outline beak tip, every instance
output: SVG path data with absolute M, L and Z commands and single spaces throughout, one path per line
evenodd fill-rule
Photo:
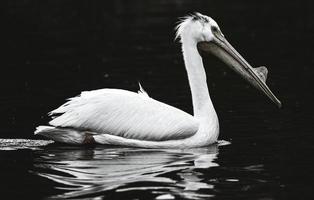
M 279 100 L 275 103 L 277 103 L 278 108 L 282 108 L 282 104 Z

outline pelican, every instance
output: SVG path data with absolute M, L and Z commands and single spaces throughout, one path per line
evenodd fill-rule
M 181 110 L 153 99 L 145 91 L 141 86 L 138 93 L 120 89 L 102 89 L 82 92 L 79 96 L 71 98 L 64 104 L 49 113 L 52 118 L 48 126 L 38 126 L 35 133 L 59 142 L 71 144 L 89 144 L 94 143 L 101 144 L 147 148 L 191 148 L 207 146 L 216 142 L 219 134 L 219 125 L 218 118 L 210 97 L 207 85 L 205 70 L 199 50 L 215 55 L 254 86 L 261 91 L 280 107 L 281 103 L 266 85 L 267 71 L 266 67 L 253 68 L 230 44 L 225 38 L 216 22 L 210 17 L 198 13 L 194 13 L 181 19 L 178 24 L 176 38 L 180 39 L 183 55 L 191 92 L 193 108 L 193 116 Z

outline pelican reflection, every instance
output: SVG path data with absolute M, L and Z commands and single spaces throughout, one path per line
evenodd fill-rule
M 88 197 L 90 198 L 103 196 L 108 191 L 122 192 L 136 190 L 143 190 L 150 191 L 158 197 L 164 195 L 177 196 L 192 199 L 197 199 L 210 196 L 210 190 L 214 187 L 206 181 L 195 169 L 207 168 L 219 166 L 215 161 L 218 154 L 218 145 L 211 145 L 210 147 L 202 148 L 180 150 L 170 149 L 146 149 L 124 148 L 105 148 L 100 146 L 89 148 L 58 146 L 47 147 L 46 149 L 36 152 L 35 167 L 35 173 L 40 176 L 45 177 L 59 184 L 58 189 L 62 189 L 65 192 L 51 198 L 73 198 Z M 138 184 L 144 182 L 146 184 Z M 201 191 L 199 189 L 206 189 Z

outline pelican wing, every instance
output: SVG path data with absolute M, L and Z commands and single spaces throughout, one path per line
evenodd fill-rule
M 66 103 L 50 113 L 55 117 L 49 124 L 58 127 L 70 127 L 76 129 L 108 134 L 119 136 L 126 138 L 155 141 L 159 141 L 175 139 L 181 139 L 189 137 L 193 135 L 197 132 L 199 125 L 198 121 L 189 114 L 178 109 L 150 98 L 145 92 L 136 93 L 124 90 L 114 89 L 103 89 L 94 91 L 82 92 L 80 96 L 72 98 Z

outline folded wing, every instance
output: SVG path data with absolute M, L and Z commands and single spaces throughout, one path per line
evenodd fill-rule
M 142 140 L 157 141 L 176 139 L 181 139 L 189 137 L 193 135 L 197 132 L 199 126 L 198 121 L 189 114 L 178 109 L 150 98 L 147 94 L 130 92 L 130 91 L 115 89 L 103 89 L 85 92 L 82 92 L 80 96 L 72 98 L 66 103 L 50 113 L 54 118 L 49 124 L 58 127 L 74 128 L 80 130 L 86 130 L 99 133 L 108 134 L 129 138 Z

